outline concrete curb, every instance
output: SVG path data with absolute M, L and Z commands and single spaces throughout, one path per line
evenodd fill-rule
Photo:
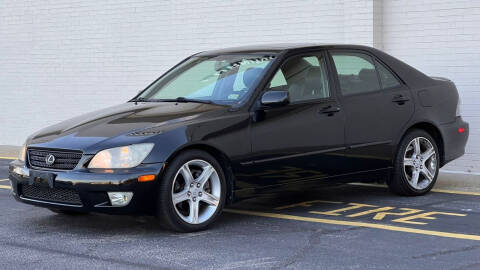
M 437 182 L 434 188 L 439 189 L 453 190 L 460 191 L 480 192 L 480 175 L 470 174 L 456 173 L 444 172 L 440 171 L 439 177 L 437 178 Z
M 4 145 L 0 145 L 0 156 L 5 157 L 17 157 L 21 149 L 21 146 Z

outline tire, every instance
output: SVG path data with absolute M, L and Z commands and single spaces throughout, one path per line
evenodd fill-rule
M 208 153 L 200 150 L 188 150 L 181 153 L 168 165 L 164 174 L 159 184 L 157 215 L 161 220 L 163 225 L 169 229 L 180 232 L 192 232 L 206 229 L 218 218 L 225 204 L 226 192 L 226 179 L 222 168 L 218 161 Z M 177 203 L 174 203 L 174 198 Z M 206 174 L 208 178 L 204 177 Z
M 387 183 L 391 191 L 397 194 L 407 196 L 417 196 L 426 194 L 432 189 L 436 182 L 438 175 L 440 162 L 440 153 L 435 140 L 430 134 L 423 130 L 415 129 L 408 132 L 402 139 L 399 145 L 397 153 L 394 162 L 394 168 L 392 174 Z M 427 151 L 433 149 L 433 154 L 427 158 L 431 153 Z M 418 151 L 416 145 L 420 146 Z
M 74 211 L 68 210 L 64 210 L 49 208 L 49 210 L 57 214 L 73 216 L 80 215 L 85 215 L 89 213 L 87 213 Z

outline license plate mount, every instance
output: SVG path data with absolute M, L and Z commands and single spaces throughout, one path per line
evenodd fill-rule
M 54 184 L 56 176 L 56 174 L 48 172 L 32 171 L 31 169 L 29 177 L 29 184 L 32 185 L 34 184 L 43 186 L 47 186 L 51 188 L 54 188 Z

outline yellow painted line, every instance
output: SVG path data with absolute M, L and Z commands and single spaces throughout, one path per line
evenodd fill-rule
M 310 204 L 315 203 L 319 203 L 338 204 L 342 204 L 343 202 L 330 201 L 320 200 L 311 200 L 313 201 L 309 201 L 292 204 L 278 207 L 274 208 L 276 210 L 282 210 L 290 208 L 299 207 L 299 206 L 308 207 L 313 206 Z
M 9 181 L 9 179 L 0 179 L 0 182 L 5 181 Z
M 344 221 L 338 220 L 317 218 L 311 217 L 306 217 L 282 214 L 261 212 L 244 210 L 230 209 L 226 209 L 223 211 L 230 213 L 254 216 L 266 217 L 273 218 L 318 223 L 337 225 L 358 227 L 371 228 L 392 231 L 403 232 L 433 236 L 458 239 L 473 240 L 480 241 L 480 235 L 463 234 L 419 229 L 397 226 L 363 222 Z
M 0 185 L 0 189 L 6 189 L 10 190 L 12 188 L 8 185 L 9 186 L 5 185 Z
M 433 192 L 443 193 L 454 194 L 467 195 L 480 196 L 480 192 L 476 192 L 462 191 L 449 190 L 439 189 L 432 189 Z
M 431 192 L 441 193 L 454 194 L 465 195 L 480 196 L 480 192 L 460 191 L 454 190 L 436 189 L 432 189 Z M 361 186 L 372 187 L 385 188 L 389 188 L 385 185 L 378 184 L 360 183 L 350 183 L 349 185 Z
M 18 158 L 12 157 L 4 157 L 0 156 L 0 159 L 14 160 Z

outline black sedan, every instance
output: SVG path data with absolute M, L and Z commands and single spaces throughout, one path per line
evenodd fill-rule
M 348 45 L 279 45 L 253 46 L 202 52 L 187 58 L 160 77 L 129 102 L 74 118 L 41 130 L 28 138 L 18 159 L 12 162 L 9 169 L 14 195 L 18 201 L 48 208 L 57 213 L 98 212 L 118 214 L 146 214 L 158 216 L 167 227 L 180 231 L 193 231 L 206 228 L 217 218 L 225 205 L 266 190 L 333 181 L 386 181 L 393 192 L 403 195 L 422 195 L 432 189 L 441 167 L 464 154 L 469 131 L 460 114 L 459 96 L 455 84 L 447 79 L 430 77 L 395 58 L 371 47 Z

